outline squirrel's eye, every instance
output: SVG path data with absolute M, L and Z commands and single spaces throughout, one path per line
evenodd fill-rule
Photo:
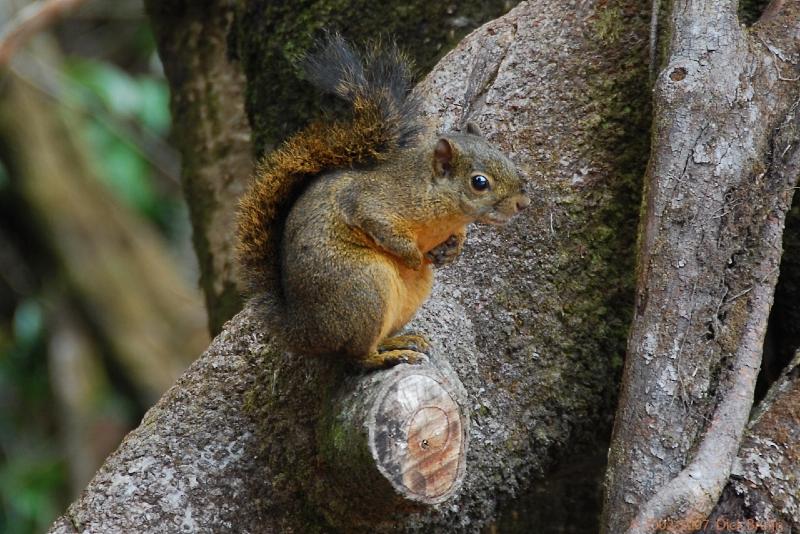
M 489 180 L 486 176 L 479 174 L 472 176 L 471 183 L 472 187 L 477 191 L 484 191 L 490 188 L 490 184 Z

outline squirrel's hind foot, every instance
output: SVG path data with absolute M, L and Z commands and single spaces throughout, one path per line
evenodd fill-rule
M 407 350 L 425 354 L 429 354 L 431 349 L 431 344 L 425 337 L 417 334 L 406 334 L 387 338 L 378 345 L 377 352 L 382 353 L 399 350 Z
M 382 369 L 392 367 L 401 363 L 420 364 L 428 361 L 428 356 L 424 353 L 406 349 L 400 349 L 396 350 L 390 350 L 382 352 L 374 352 L 358 362 L 364 369 Z
M 431 345 L 425 337 L 415 334 L 407 334 L 387 338 L 380 343 L 376 351 L 370 354 L 359 362 L 364 368 L 371 369 L 387 368 L 402 363 L 416 364 L 429 361 L 428 354 L 431 349 Z

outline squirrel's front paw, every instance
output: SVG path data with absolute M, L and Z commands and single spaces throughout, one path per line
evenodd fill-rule
M 453 234 L 446 241 L 427 252 L 426 257 L 432 264 L 438 267 L 451 263 L 456 259 L 462 250 L 465 239 L 465 234 Z

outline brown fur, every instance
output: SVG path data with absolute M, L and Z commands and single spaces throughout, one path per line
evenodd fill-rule
M 372 49 L 359 64 L 359 55 L 337 37 L 311 62 L 311 74 L 325 87 L 353 103 L 351 120 L 325 123 L 317 121 L 295 135 L 259 164 L 251 190 L 242 197 L 239 208 L 237 253 L 242 274 L 251 294 L 259 298 L 267 319 L 291 349 L 306 354 L 342 354 L 369 368 L 422 359 L 428 343 L 418 335 L 389 338 L 406 324 L 429 295 L 433 279 L 431 263 L 441 264 L 454 260 L 464 241 L 466 225 L 478 219 L 501 224 L 529 202 L 521 191 L 521 179 L 513 164 L 472 129 L 466 134 L 452 134 L 425 142 L 419 139 L 420 122 L 415 100 L 407 96 L 407 64 L 396 50 L 385 53 Z M 487 175 L 493 187 L 479 191 L 471 185 L 474 174 Z
M 251 292 L 268 292 L 281 295 L 278 260 L 282 225 L 292 204 L 309 183 L 326 170 L 353 167 L 367 163 L 385 161 L 396 148 L 395 130 L 384 120 L 376 102 L 369 102 L 359 96 L 354 103 L 354 118 L 348 122 L 313 123 L 293 136 L 258 165 L 252 187 L 239 201 L 237 255 L 246 284 Z

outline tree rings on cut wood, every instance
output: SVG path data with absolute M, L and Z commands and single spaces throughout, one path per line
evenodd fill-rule
M 453 373 L 427 366 L 401 364 L 390 369 L 351 378 L 343 384 L 328 427 L 322 434 L 327 442 L 322 447 L 346 495 L 358 494 L 361 505 L 373 511 L 383 507 L 396 508 L 415 503 L 430 505 L 444 502 L 458 490 L 464 477 L 469 419 L 460 407 L 456 391 L 464 390 Z
M 466 436 L 460 407 L 442 383 L 441 379 L 425 374 L 409 374 L 387 385 L 377 401 L 367 425 L 369 432 L 369 444 L 378 468 L 399 492 L 410 499 L 430 504 L 441 502 L 454 492 L 463 472 Z

